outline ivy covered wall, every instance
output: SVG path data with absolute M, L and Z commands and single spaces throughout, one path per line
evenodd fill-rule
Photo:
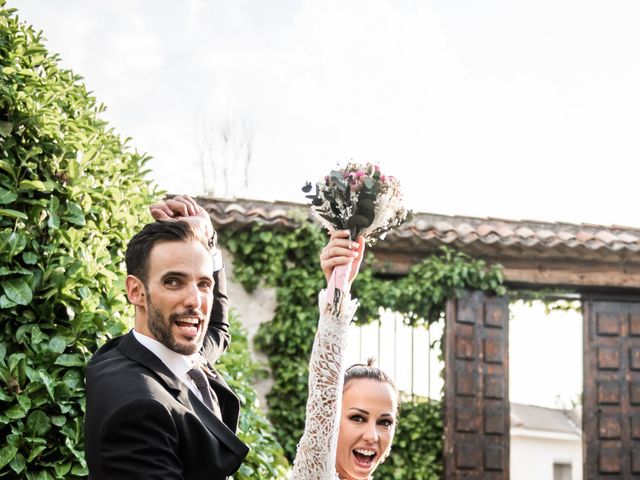
M 256 347 L 267 354 L 275 385 L 268 396 L 269 415 L 279 441 L 283 445 L 289 459 L 293 459 L 297 443 L 302 434 L 307 394 L 307 368 L 318 319 L 317 292 L 325 286 L 325 279 L 319 267 L 319 252 L 326 242 L 327 234 L 309 219 L 303 219 L 297 228 L 288 229 L 255 223 L 243 229 L 234 230 L 227 226 L 220 229 L 221 243 L 234 255 L 234 279 L 251 292 L 262 282 L 266 286 L 275 287 L 277 294 L 277 307 L 273 320 L 262 325 L 255 339 Z M 396 279 L 382 279 L 371 269 L 373 251 L 366 251 L 364 264 L 352 290 L 360 302 L 356 322 L 363 324 L 379 320 L 380 306 L 402 313 L 406 323 L 413 326 L 428 325 L 442 317 L 447 298 L 459 296 L 465 289 L 485 290 L 505 294 L 501 270 L 498 266 L 489 267 L 484 262 L 443 247 L 438 254 L 427 257 L 404 277 Z M 376 471 L 376 479 L 433 480 L 441 478 L 442 470 L 443 427 L 440 402 L 418 399 L 403 404 L 391 457 Z

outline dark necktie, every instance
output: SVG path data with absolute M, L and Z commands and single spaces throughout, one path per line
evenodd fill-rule
M 203 403 L 219 418 L 221 418 L 221 413 L 216 394 L 211 388 L 207 379 L 203 371 L 199 367 L 194 367 L 187 372 L 187 374 L 195 383 L 202 397 Z

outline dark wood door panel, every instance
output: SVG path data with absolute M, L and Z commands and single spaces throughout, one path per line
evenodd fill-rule
M 585 479 L 640 479 L 640 302 L 588 301 L 584 304 L 585 327 L 584 332 L 584 391 L 583 422 Z
M 504 480 L 509 479 L 509 424 L 508 369 L 508 298 L 489 296 L 481 292 L 466 292 L 462 298 L 448 301 L 446 316 L 445 354 L 445 478 L 450 479 L 471 479 Z

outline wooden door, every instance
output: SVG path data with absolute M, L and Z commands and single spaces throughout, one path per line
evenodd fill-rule
M 462 298 L 448 301 L 446 316 L 445 347 L 445 479 L 465 478 L 470 479 L 505 480 L 509 478 L 509 450 L 510 430 L 508 382 L 508 298 L 489 296 L 481 292 L 466 292 Z
M 640 479 L 640 302 L 588 301 L 584 303 L 585 326 L 584 331 L 584 390 L 583 421 L 585 479 Z

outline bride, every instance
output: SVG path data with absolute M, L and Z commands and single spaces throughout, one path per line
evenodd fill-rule
M 324 289 L 319 295 L 320 318 L 309 365 L 309 391 L 306 410 L 305 430 L 299 444 L 291 476 L 291 480 L 369 480 L 378 466 L 389 454 L 394 435 L 399 402 L 397 389 L 390 378 L 381 370 L 372 366 L 371 360 L 365 365 L 355 365 L 345 370 L 344 357 L 347 341 L 348 327 L 357 307 L 357 301 L 351 299 L 347 289 L 335 306 L 327 301 Z M 361 236 L 357 242 L 349 242 L 349 231 L 335 231 L 320 256 L 322 269 L 328 281 L 335 266 L 351 264 L 350 285 L 358 272 L 364 254 L 364 241 Z

